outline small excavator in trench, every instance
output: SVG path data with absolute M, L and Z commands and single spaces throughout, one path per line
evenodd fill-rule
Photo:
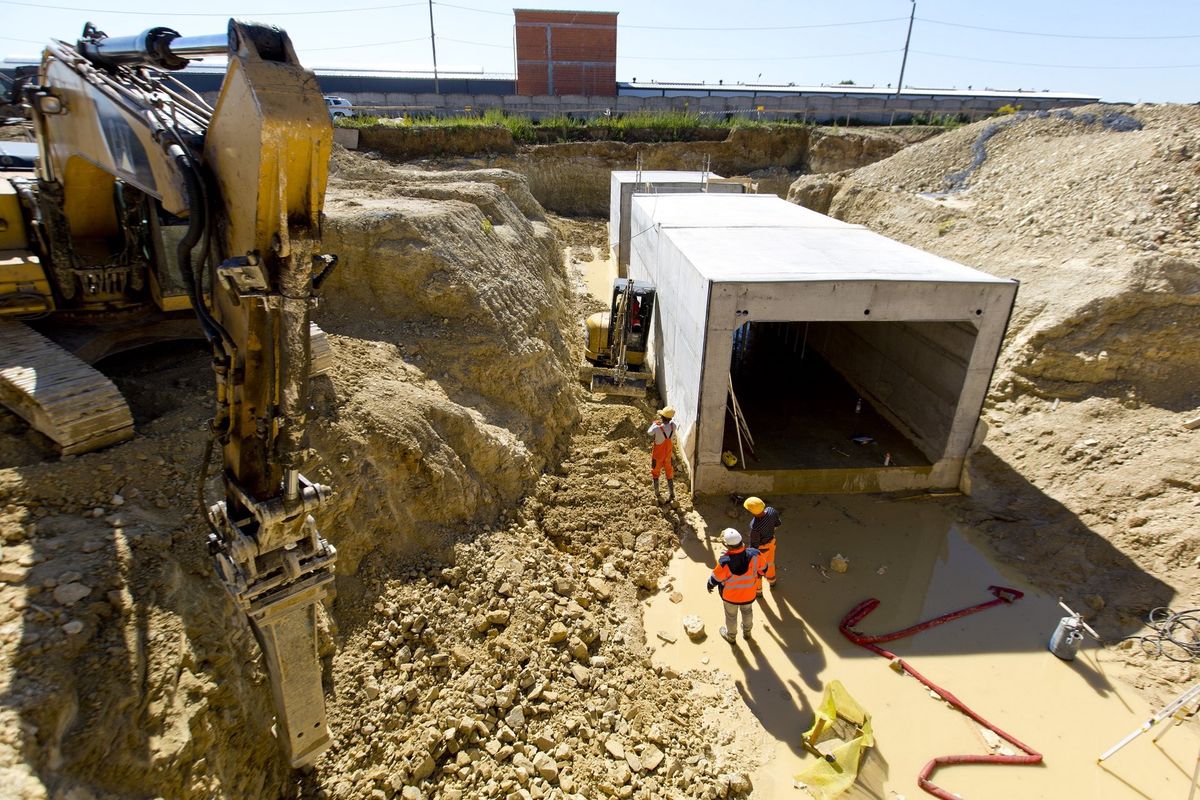
M 111 352 L 162 339 L 203 336 L 211 350 L 216 390 L 211 435 L 199 475 L 201 502 L 214 448 L 221 453 L 223 498 L 207 507 L 209 549 L 219 578 L 245 615 L 260 645 L 272 687 L 279 740 L 292 766 L 310 765 L 329 744 L 317 639 L 317 607 L 332 588 L 336 550 L 319 533 L 313 516 L 333 491 L 302 476 L 310 375 L 319 356 L 333 357 L 309 318 L 318 291 L 337 259 L 321 253 L 321 223 L 332 138 L 330 117 L 315 75 L 301 66 L 287 33 L 270 26 L 230 19 L 226 33 L 190 38 L 161 26 L 130 37 L 111 37 L 88 24 L 77 43 L 51 42 L 35 73 L 18 81 L 21 100 L 30 105 L 38 154 L 34 173 L 0 172 L 0 400 L 56 441 L 64 454 L 87 452 L 132 436 L 129 408 L 110 381 L 87 363 Z M 214 106 L 170 74 L 205 56 L 228 57 L 228 68 Z
M 613 284 L 611 306 L 609 312 L 599 312 L 588 317 L 585 322 L 585 360 L 581 370 L 581 378 L 589 382 L 591 391 L 603 394 L 641 397 L 645 395 L 651 375 L 646 368 L 646 354 L 656 295 L 654 287 L 649 283 L 626 278 L 616 278 Z

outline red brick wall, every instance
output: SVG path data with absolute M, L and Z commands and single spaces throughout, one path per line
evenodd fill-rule
M 517 62 L 516 91 L 518 95 L 592 95 L 611 96 L 616 94 L 616 76 L 617 12 L 540 11 L 516 9 L 515 14 Z

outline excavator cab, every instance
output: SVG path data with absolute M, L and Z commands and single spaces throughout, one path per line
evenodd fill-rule
M 650 283 L 626 278 L 614 279 L 610 310 L 591 315 L 585 322 L 586 334 L 585 361 L 580 376 L 589 382 L 592 392 L 643 397 L 651 375 L 646 368 L 646 354 L 656 297 L 655 289 Z

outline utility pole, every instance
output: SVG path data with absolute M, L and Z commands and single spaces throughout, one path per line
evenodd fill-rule
M 911 0 L 911 7 L 910 16 L 899 78 L 896 89 L 896 97 L 899 97 L 902 88 L 905 69 L 915 14 L 915 0 Z
M 429 10 L 432 54 L 433 58 L 434 86 L 434 90 L 435 94 L 440 94 L 438 76 L 436 52 L 436 44 L 434 32 L 433 0 L 429 0 Z M 911 19 L 910 21 L 910 33 L 911 31 Z

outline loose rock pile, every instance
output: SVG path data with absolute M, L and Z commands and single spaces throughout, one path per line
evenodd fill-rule
M 333 714 L 338 743 L 314 773 L 320 796 L 532 798 L 577 797 L 738 797 L 751 790 L 746 772 L 754 764 L 724 749 L 685 677 L 652 665 L 638 616 L 638 598 L 655 589 L 679 537 L 694 535 L 687 507 L 656 506 L 646 482 L 628 483 L 645 457 L 640 437 L 612 433 L 637 430 L 631 419 L 653 413 L 645 402 L 635 408 L 584 401 L 582 421 L 560 472 L 545 474 L 511 520 L 461 539 L 446 563 L 426 562 L 397 572 L 381 558 L 369 558 L 360 576 L 368 586 L 360 606 L 342 609 L 342 625 L 359 625 L 334 661 L 339 698 Z M 715 706 L 724 714 L 745 714 L 733 693 Z M 615 474 L 619 487 L 604 486 Z

